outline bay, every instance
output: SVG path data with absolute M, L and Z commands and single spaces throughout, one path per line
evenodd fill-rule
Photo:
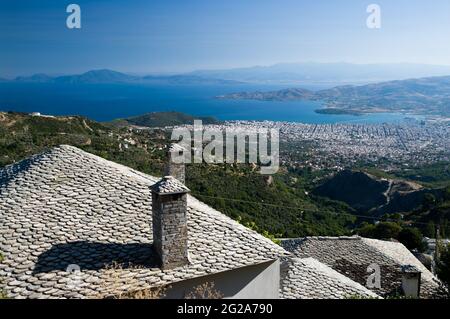
M 411 120 L 411 116 L 397 113 L 388 113 L 366 114 L 358 116 L 350 115 L 319 114 L 314 111 L 323 107 L 320 102 L 300 101 L 285 102 L 277 101 L 225 100 L 215 99 L 216 96 L 229 93 L 247 91 L 267 91 L 276 90 L 293 86 L 255 85 L 244 84 L 234 85 L 156 85 L 134 84 L 64 84 L 38 83 L 10 83 L 0 83 L 0 111 L 37 112 L 50 115 L 82 115 L 98 121 L 105 121 L 159 111 L 177 111 L 199 116 L 213 116 L 221 120 L 260 120 L 283 121 L 320 124 L 345 123 L 390 123 L 407 121 Z M 311 85 L 303 87 L 309 89 L 324 89 L 324 86 Z M 416 115 L 415 119 L 422 119 Z

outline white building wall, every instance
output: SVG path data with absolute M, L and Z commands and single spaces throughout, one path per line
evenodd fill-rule
M 179 299 L 183 298 L 191 292 L 193 288 L 207 282 L 213 282 L 215 289 L 219 291 L 225 298 L 242 299 L 279 299 L 280 271 L 280 265 L 278 260 L 275 260 L 257 265 L 245 267 L 212 275 L 184 281 L 178 283 L 172 284 L 170 289 L 166 292 L 166 298 L 175 299 Z

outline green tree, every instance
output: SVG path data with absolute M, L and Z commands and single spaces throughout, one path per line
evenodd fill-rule
M 429 221 L 426 226 L 424 230 L 424 234 L 426 237 L 433 238 L 435 237 L 436 225 L 433 221 Z
M 424 209 L 429 209 L 435 206 L 436 202 L 436 198 L 433 194 L 427 193 L 424 195 L 423 204 Z
M 441 253 L 439 262 L 437 264 L 437 274 L 439 278 L 447 288 L 447 292 L 450 297 L 450 293 L 448 291 L 450 287 L 450 245 L 448 245 Z
M 366 223 L 368 222 L 363 222 L 357 231 L 357 234 L 363 237 L 372 238 L 376 237 L 375 236 L 375 232 L 376 226 L 372 224 Z
M 402 229 L 402 227 L 396 223 L 390 222 L 381 222 L 375 226 L 374 234 L 375 238 L 382 239 L 390 239 L 392 238 L 397 239 Z
M 447 187 L 444 193 L 444 199 L 446 200 L 450 200 L 450 186 L 448 187 Z
M 403 228 L 400 232 L 398 238 L 399 241 L 403 244 L 410 250 L 414 249 L 418 249 L 421 253 L 422 252 L 426 249 L 426 245 L 423 240 L 423 236 L 419 229 L 415 228 Z

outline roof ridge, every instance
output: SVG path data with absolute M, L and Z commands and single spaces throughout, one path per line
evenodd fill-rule
M 39 163 L 39 159 L 40 159 L 46 156 L 50 156 L 54 154 L 59 151 L 69 151 L 73 152 L 90 159 L 97 161 L 98 163 L 105 164 L 112 168 L 116 169 L 118 172 L 145 183 L 154 183 L 159 179 L 153 176 L 136 170 L 125 165 L 114 162 L 106 159 L 99 156 L 83 150 L 77 147 L 70 145 L 65 144 L 61 144 L 50 148 L 45 150 L 40 153 L 32 155 L 19 161 L 15 163 L 10 164 L 4 167 L 0 168 L 0 174 L 9 170 L 13 170 L 20 167 L 27 163 Z
M 424 278 L 430 280 L 436 278 L 413 254 L 406 246 L 400 242 L 383 240 L 370 238 L 364 238 L 363 242 L 367 245 L 395 263 L 398 264 L 416 266 L 422 273 Z M 403 250 L 402 255 L 395 256 L 391 253 L 392 251 L 387 248 L 383 249 L 375 244 L 375 243 L 391 245 L 396 245 Z M 414 261 L 414 264 L 407 262 L 401 258 L 404 257 L 411 258 L 410 262 Z
M 280 291 L 284 298 L 305 298 L 309 299 L 318 297 L 335 299 L 346 298 L 356 295 L 372 298 L 381 298 L 377 294 L 350 278 L 315 258 L 311 257 L 301 258 L 303 257 L 295 257 L 286 259 L 281 265 L 280 278 L 282 287 Z
M 315 270 L 341 281 L 346 284 L 354 286 L 373 294 L 377 295 L 371 291 L 366 287 L 357 282 L 341 273 L 329 266 L 312 257 L 308 257 L 306 258 L 299 258 L 299 261 L 306 266 L 315 269 Z
M 19 163 L 29 161 L 37 157 L 42 157 L 60 150 L 73 152 L 94 160 L 104 165 L 105 164 L 115 169 L 120 173 L 132 178 L 138 181 L 149 185 L 149 187 L 158 182 L 160 178 L 138 171 L 129 167 L 103 158 L 97 155 L 93 154 L 71 145 L 62 144 L 62 145 L 55 146 L 43 152 L 31 156 L 11 165 L 14 166 L 19 166 Z M 277 246 L 281 250 L 287 254 L 291 254 L 283 248 L 262 235 L 242 225 L 233 219 L 196 198 L 188 194 L 188 207 L 194 209 L 208 209 L 213 211 L 218 214 L 236 227 L 241 229 L 245 229 L 248 233 L 258 237 L 258 239 Z M 0 168 L 0 177 L 2 172 L 6 168 Z
M 130 283 L 133 287 L 155 287 L 239 268 L 271 262 L 289 253 L 265 237 L 239 224 L 229 217 L 191 196 L 187 197 L 188 239 L 191 264 L 166 271 L 160 270 L 157 256 L 151 247 L 153 240 L 152 195 L 150 187 L 157 179 L 119 164 L 104 159 L 72 146 L 62 145 L 46 150 L 40 154 L 24 159 L 35 163 L 16 164 L 0 172 L 1 185 L 0 192 L 0 219 L 6 221 L 0 228 L 0 246 L 5 247 L 5 259 L 14 271 L 4 283 L 6 292 L 12 297 L 51 298 L 57 296 L 70 296 L 89 297 L 93 287 L 101 292 L 106 291 L 101 284 L 109 280 L 105 275 L 105 267 L 114 260 L 144 267 L 138 281 Z M 77 264 L 90 273 L 82 278 L 83 285 L 76 292 L 56 283 L 67 275 L 65 271 L 68 264 Z M 31 270 L 31 278 L 45 278 L 28 289 L 26 280 L 19 275 Z M 125 267 L 117 272 L 121 279 L 136 278 L 132 268 Z M 18 243 L 18 238 L 32 229 L 35 236 L 29 236 Z M 53 289 L 43 292 L 39 291 L 44 281 Z M 91 274 L 95 281 L 88 279 Z
M 291 238 L 281 238 L 280 240 L 284 242 L 295 241 L 317 240 L 362 240 L 363 238 L 364 237 L 356 236 L 305 236 L 307 237 Z

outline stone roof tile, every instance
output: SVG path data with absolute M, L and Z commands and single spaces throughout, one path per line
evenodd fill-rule
M 312 258 L 292 258 L 282 263 L 281 274 L 281 285 L 280 294 L 282 298 L 289 299 L 334 299 L 357 298 L 379 298 L 379 296 L 358 283 L 350 279 L 318 261 Z
M 151 190 L 158 194 L 167 194 L 165 195 L 172 194 L 187 193 L 191 191 L 184 185 L 184 184 L 173 177 L 171 176 L 165 176 L 159 181 L 153 185 L 151 186 Z
M 385 241 L 354 236 L 352 237 L 310 237 L 295 239 L 286 239 L 282 241 L 282 246 L 287 250 L 300 258 L 306 258 L 311 257 L 316 259 L 337 271 L 364 286 L 369 275 L 367 268 L 374 263 L 379 265 L 382 273 L 381 280 L 381 289 L 374 288 L 373 291 L 382 296 L 389 294 L 397 290 L 401 287 L 401 267 L 405 265 L 410 265 L 414 266 L 422 272 L 421 283 L 421 296 L 426 297 L 432 297 L 439 292 L 439 281 L 405 246 L 397 242 Z
M 156 183 L 156 178 L 90 154 L 71 146 L 60 146 L 15 164 L 0 169 L 0 250 L 4 257 L 0 264 L 1 287 L 12 298 L 80 298 L 119 293 L 124 289 L 136 290 L 167 285 L 179 281 L 270 261 L 289 254 L 283 248 L 188 195 L 188 248 L 191 264 L 162 272 L 158 266 L 157 259 L 152 247 L 152 204 L 150 186 Z

